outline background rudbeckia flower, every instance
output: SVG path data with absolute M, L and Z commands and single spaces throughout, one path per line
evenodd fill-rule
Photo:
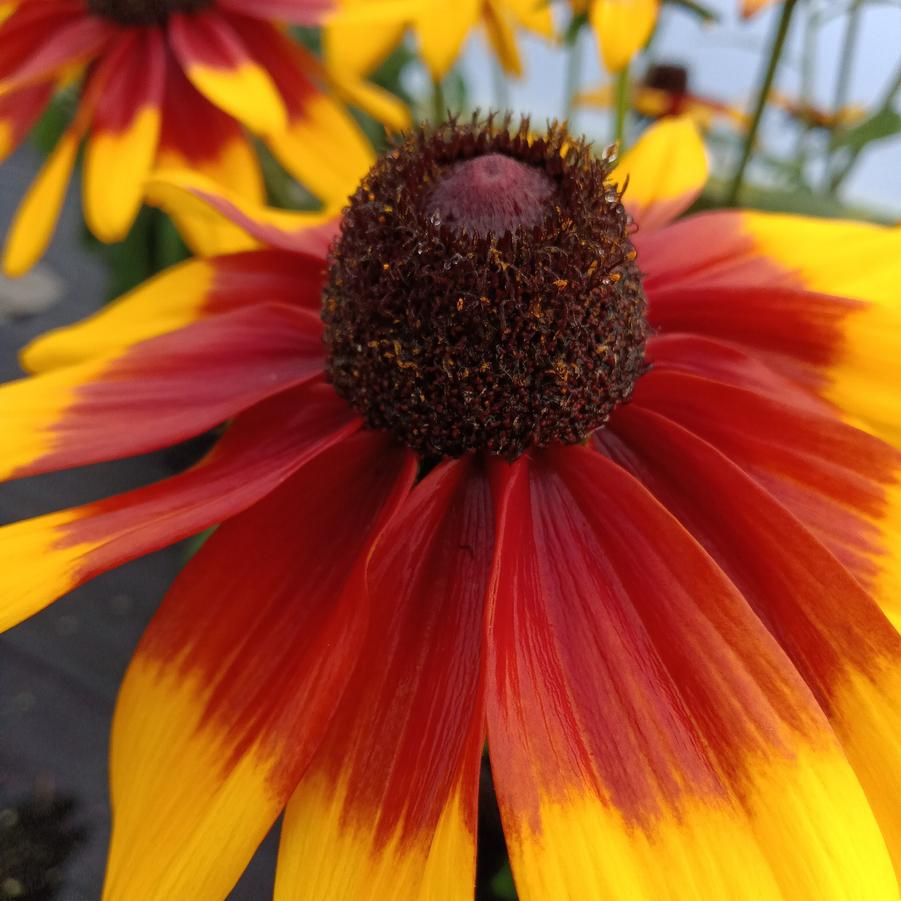
M 311 25 L 325 20 L 331 5 L 319 0 L 165 0 L 21 0 L 0 28 L 0 159 L 17 147 L 41 113 L 56 88 L 84 75 L 77 112 L 26 196 L 9 231 L 3 262 L 7 274 L 21 274 L 37 260 L 49 241 L 81 143 L 86 142 L 83 191 L 86 222 L 97 237 L 106 242 L 123 239 L 141 206 L 144 179 L 154 166 L 184 165 L 220 180 L 251 199 L 262 200 L 263 188 L 259 165 L 244 128 L 263 137 L 285 168 L 326 201 L 362 175 L 373 160 L 368 142 L 347 112 L 323 90 L 328 80 L 316 59 L 284 33 L 272 20 Z M 350 99 L 359 100 L 397 126 L 405 124 L 403 108 L 373 87 L 347 79 L 342 87 Z M 191 223 L 182 223 L 190 241 Z
M 767 101 L 774 107 L 781 110 L 806 128 L 830 130 L 850 128 L 862 122 L 867 116 L 866 108 L 859 105 L 847 105 L 835 110 L 828 110 L 777 90 L 772 90 Z
M 505 72 L 516 77 L 524 73 L 516 36 L 517 29 L 523 28 L 550 39 L 555 35 L 550 4 L 521 0 L 422 0 L 417 4 L 395 4 L 374 0 L 345 0 L 346 7 L 359 10 L 360 19 L 366 17 L 365 23 L 354 22 L 350 15 L 325 27 L 323 35 L 325 55 L 332 76 L 340 81 L 348 73 L 369 74 L 400 42 L 408 28 L 415 33 L 421 57 L 434 80 L 441 80 L 455 63 L 467 38 L 480 24 L 491 48 Z
M 630 85 L 629 94 L 630 107 L 638 114 L 654 120 L 667 116 L 689 116 L 701 129 L 707 129 L 717 120 L 725 120 L 733 126 L 743 130 L 747 127 L 748 118 L 744 111 L 733 104 L 690 92 L 688 73 L 683 66 L 669 64 L 655 64 L 650 66 L 641 80 Z M 594 89 L 585 91 L 575 97 L 575 105 L 592 107 L 611 108 L 616 104 L 616 92 L 614 84 L 608 83 Z
M 179 264 L 85 322 L 38 339 L 23 355 L 35 375 L 0 388 L 4 478 L 46 472 L 160 448 L 227 422 L 214 450 L 192 469 L 158 484 L 0 529 L 0 622 L 9 627 L 103 570 L 221 522 L 181 575 L 144 636 L 122 686 L 112 737 L 113 830 L 106 898 L 224 898 L 275 819 L 284 809 L 275 898 L 468 898 L 473 890 L 478 766 L 486 738 L 519 897 L 527 900 L 602 898 L 897 898 L 901 843 L 897 634 L 900 508 L 898 229 L 728 210 L 671 221 L 691 203 L 707 176 L 703 150 L 691 122 L 670 118 L 651 129 L 613 173 L 639 229 L 633 234 L 605 164 L 556 129 L 544 140 L 482 123 L 445 127 L 400 145 L 366 177 L 340 224 L 260 210 L 185 177 L 157 194 L 169 206 L 186 200 L 249 231 L 261 249 Z

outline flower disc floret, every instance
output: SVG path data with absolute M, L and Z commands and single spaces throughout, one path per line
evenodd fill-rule
M 596 159 L 589 146 L 555 123 L 543 137 L 532 136 L 527 118 L 512 129 L 510 121 L 474 120 L 464 126 L 453 121 L 435 129 L 422 126 L 377 162 L 352 197 L 332 254 L 323 305 L 329 380 L 373 428 L 386 428 L 423 456 L 459 456 L 473 449 L 514 458 L 531 446 L 579 442 L 605 424 L 615 406 L 627 399 L 644 367 L 646 304 L 620 192 L 608 182 L 610 158 Z

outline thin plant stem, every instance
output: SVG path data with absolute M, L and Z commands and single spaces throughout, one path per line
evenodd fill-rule
M 727 205 L 734 206 L 737 202 L 747 166 L 752 155 L 758 131 L 784 48 L 794 10 L 799 0 L 785 0 L 776 28 L 766 66 L 758 90 L 751 121 L 743 146 L 741 158 L 733 177 L 727 195 Z
M 859 42 L 860 29 L 862 18 L 863 0 L 853 0 L 849 11 L 848 18 L 837 74 L 833 107 L 833 111 L 837 112 L 847 105 L 850 86 L 850 79 Z
M 845 163 L 832 177 L 829 185 L 830 191 L 835 192 L 847 177 L 855 166 L 864 146 L 859 146 L 852 149 Z M 876 108 L 876 115 L 892 108 L 898 95 L 901 91 L 901 65 L 899 65 L 892 80 L 887 87 L 882 100 Z
M 432 113 L 434 124 L 439 125 L 444 122 L 448 114 L 444 93 L 443 82 L 442 78 L 433 78 L 432 85 Z
M 821 21 L 821 13 L 814 3 L 808 3 L 805 7 L 805 13 L 801 67 L 800 92 L 799 100 L 802 110 L 810 109 L 814 102 L 814 87 L 817 64 L 817 39 Z M 811 131 L 810 122 L 800 122 L 796 147 L 796 161 L 800 175 L 803 179 L 806 160 L 807 140 Z
M 845 33 L 836 76 L 835 93 L 832 107 L 835 118 L 831 130 L 826 166 L 826 178 L 829 183 L 833 157 L 844 128 L 840 123 L 839 116 L 848 103 L 851 76 L 854 68 L 854 63 L 859 43 L 859 37 L 862 18 L 863 0 L 853 0 L 848 15 Z
M 626 127 L 629 108 L 629 68 L 627 64 L 616 76 L 616 92 L 614 137 L 619 147 L 620 155 L 625 148 Z
M 584 45 L 581 39 L 581 30 L 577 30 L 570 40 L 566 56 L 564 87 L 564 108 L 565 116 L 572 128 L 575 116 L 575 99 L 581 87 Z

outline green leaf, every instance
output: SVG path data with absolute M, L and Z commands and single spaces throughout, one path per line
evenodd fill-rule
M 491 887 L 492 891 L 497 898 L 514 901 L 517 896 L 511 870 L 509 864 L 505 864 L 496 874 L 491 881 Z
M 830 144 L 833 149 L 846 148 L 854 152 L 860 152 L 866 145 L 901 133 L 901 114 L 893 108 L 888 107 L 879 110 L 868 118 L 851 129 L 837 131 Z

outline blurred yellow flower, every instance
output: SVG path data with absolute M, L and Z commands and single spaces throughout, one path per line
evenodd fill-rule
M 607 70 L 614 73 L 619 72 L 627 66 L 632 58 L 648 41 L 655 25 L 659 8 L 659 0 L 572 0 L 573 12 L 586 14 L 597 39 L 602 63 Z
M 446 75 L 458 57 L 467 38 L 479 25 L 504 71 L 517 78 L 524 70 L 516 36 L 517 29 L 522 28 L 551 39 L 554 34 L 551 7 L 543 0 L 416 0 L 408 4 L 381 0 L 344 0 L 346 15 L 326 26 L 323 38 L 325 57 L 333 78 L 340 81 L 350 73 L 360 76 L 369 73 L 380 64 L 401 41 L 408 29 L 414 31 L 422 59 L 433 79 L 438 80 Z

